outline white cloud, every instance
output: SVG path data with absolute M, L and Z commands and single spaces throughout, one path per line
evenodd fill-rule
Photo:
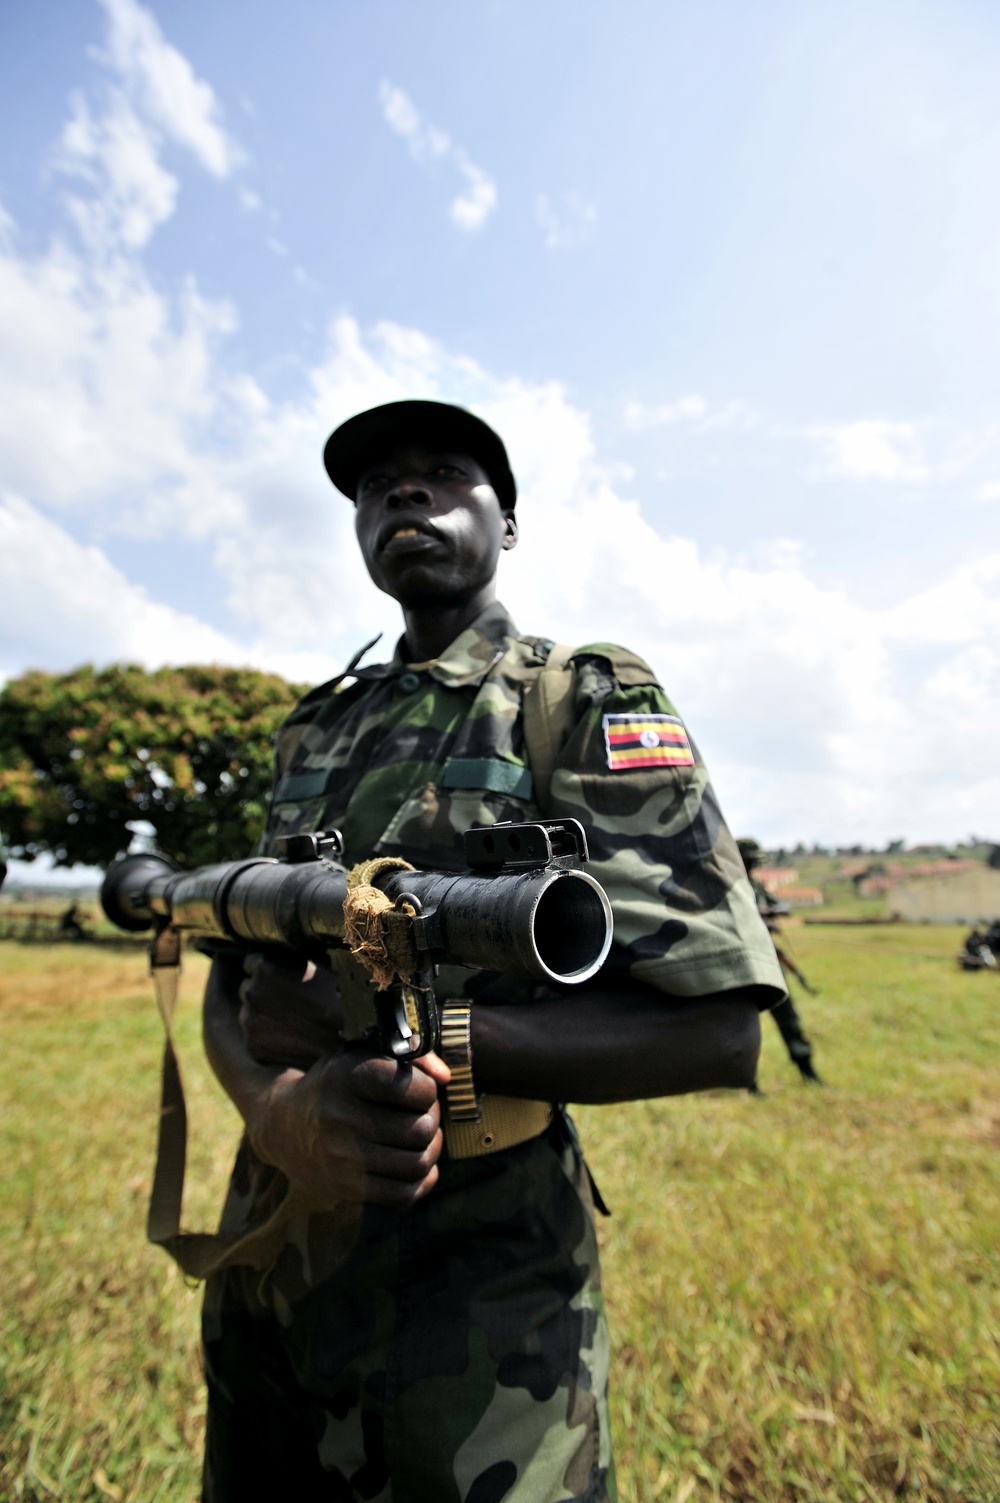
M 157 227 L 172 216 L 178 199 L 179 181 L 160 161 L 165 140 L 186 148 L 206 171 L 218 178 L 228 177 L 243 155 L 223 127 L 220 108 L 210 85 L 196 76 L 187 59 L 164 39 L 153 15 L 133 0 L 100 0 L 109 18 L 106 48 L 96 54 L 115 77 L 103 90 L 99 107 L 77 94 L 71 100 L 71 111 L 51 159 L 54 169 L 91 189 L 87 197 L 71 192 L 67 204 L 70 216 L 91 253 L 105 259 L 144 248 Z M 246 208 L 260 203 L 256 195 L 244 188 L 241 198 Z
M 178 192 L 178 180 L 161 166 L 154 137 L 121 94 L 114 90 L 103 113 L 95 118 L 83 96 L 74 96 L 71 116 L 64 127 L 55 157 L 55 165 L 66 174 L 88 183 L 95 191 L 90 198 L 69 197 L 70 212 L 84 240 L 96 252 L 106 256 L 121 247 L 134 251 L 144 246 L 156 228 L 173 214 Z
M 498 199 L 496 184 L 487 172 L 471 160 L 465 150 L 453 142 L 448 134 L 425 120 L 405 91 L 383 79 L 379 88 L 379 99 L 384 119 L 393 131 L 406 141 L 413 158 L 420 166 L 427 167 L 442 161 L 448 162 L 464 181 L 465 187 L 450 201 L 449 214 L 454 224 L 463 231 L 470 232 L 480 230 L 496 207 Z
M 744 399 L 736 398 L 717 408 L 712 408 L 706 398 L 698 394 L 686 394 L 671 402 L 649 405 L 636 401 L 626 403 L 622 416 L 625 428 L 631 431 L 685 425 L 693 434 L 702 435 L 719 429 L 748 430 L 757 426 L 758 416 Z
M 246 653 L 231 639 L 192 616 L 150 599 L 143 589 L 129 582 L 98 547 L 83 545 L 20 497 L 5 495 L 0 498 L 0 597 L 3 601 L 0 635 L 0 675 L 9 675 L 28 666 L 65 670 L 85 660 L 124 660 L 156 665 L 170 661 L 246 661 Z
M 708 404 L 705 398 L 696 394 L 688 394 L 673 402 L 650 406 L 634 401 L 628 403 L 624 410 L 623 417 L 626 428 L 634 430 L 674 424 L 683 421 L 691 421 L 704 418 L 708 411 Z
M 234 315 L 228 305 L 206 303 L 191 286 L 172 307 L 152 288 L 135 265 L 119 261 L 96 272 L 59 244 L 38 259 L 18 255 L 15 247 L 0 255 L 0 477 L 5 485 L 49 507 L 105 511 L 139 524 L 156 507 L 164 476 L 193 477 L 207 424 L 245 401 L 246 385 L 233 394 L 214 368 L 214 342 L 233 325 Z
M 1000 500 L 1000 481 L 995 481 L 984 484 L 981 488 L 978 493 L 979 500 L 988 501 Z
M 385 121 L 395 132 L 407 141 L 414 160 L 423 165 L 430 161 L 449 156 L 453 150 L 449 135 L 428 123 L 425 123 L 413 102 L 403 90 L 383 79 L 379 89 L 379 97 Z
M 103 59 L 116 72 L 133 98 L 164 134 L 193 153 L 204 169 L 220 179 L 228 176 L 242 159 L 242 151 L 224 128 L 221 108 L 209 83 L 197 76 L 187 58 L 166 41 L 153 14 L 134 0 L 100 0 L 110 22 Z
M 564 193 L 556 203 L 546 193 L 539 194 L 536 200 L 536 219 L 543 231 L 546 248 L 550 251 L 566 249 L 575 249 L 590 239 L 597 219 L 597 210 L 594 204 L 584 199 L 578 192 Z
M 916 425 L 909 422 L 892 422 L 877 420 L 861 420 L 835 428 L 817 428 L 813 431 L 828 451 L 832 472 L 856 479 L 874 479 L 895 482 L 919 482 L 928 478 L 929 471 L 921 450 Z
M 466 188 L 453 199 L 449 207 L 450 217 L 459 228 L 466 231 L 479 230 L 496 207 L 497 201 L 497 186 L 485 171 L 468 160 L 463 152 L 456 152 L 456 163 L 466 180 Z

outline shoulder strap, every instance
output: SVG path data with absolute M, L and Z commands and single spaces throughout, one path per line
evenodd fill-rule
M 150 952 L 151 969 L 157 1001 L 166 1034 L 161 1076 L 161 1103 L 155 1168 L 147 1221 L 148 1240 L 166 1251 L 189 1278 L 202 1279 L 231 1265 L 247 1265 L 262 1271 L 275 1261 L 287 1237 L 289 1222 L 309 1205 L 293 1187 L 287 1187 L 262 1224 L 241 1235 L 181 1231 L 181 1222 L 187 1146 L 187 1116 L 184 1092 L 172 1034 L 172 1023 L 177 997 L 181 957 L 181 942 L 179 930 L 169 926 L 157 929 Z
M 533 778 L 536 799 L 543 815 L 549 802 L 551 783 L 556 763 L 572 730 L 574 718 L 574 658 L 589 655 L 604 657 L 620 686 L 660 686 L 656 674 L 642 658 L 621 646 L 600 643 L 578 648 L 531 639 L 535 654 L 548 656 L 541 667 L 529 666 L 526 671 L 523 705 L 523 727 L 527 759 Z
M 527 758 L 533 776 L 536 799 L 543 813 L 548 803 L 555 764 L 571 730 L 574 706 L 573 696 L 574 678 L 572 660 L 574 649 L 564 644 L 552 644 L 545 663 L 526 686 L 523 704 L 523 728 Z

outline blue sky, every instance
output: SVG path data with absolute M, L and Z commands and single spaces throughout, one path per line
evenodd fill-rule
M 318 459 L 324 433 L 348 413 L 391 396 L 431 394 L 473 405 L 504 432 L 522 488 L 523 545 L 505 562 L 502 592 L 523 626 L 574 642 L 613 637 L 649 655 L 704 746 L 732 822 L 769 840 L 952 839 L 997 827 L 1000 726 L 1000 411 L 1000 12 L 985 4 L 632 3 L 306 3 L 62 0 L 58 8 L 0 3 L 0 206 L 0 674 L 113 659 L 253 661 L 306 680 L 328 675 L 375 628 L 395 633 L 394 611 L 363 578 L 352 549 L 349 506 L 329 490 Z

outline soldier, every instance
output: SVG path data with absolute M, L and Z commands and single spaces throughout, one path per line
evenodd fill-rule
M 747 837 L 738 840 L 737 845 L 753 890 L 758 909 L 772 938 L 777 958 L 785 975 L 794 977 L 808 994 L 817 995 L 805 976 L 779 941 L 780 929 L 777 918 L 787 915 L 791 910 L 753 874 L 765 861 L 765 853 L 755 839 Z M 771 1008 L 771 1014 L 780 1032 L 790 1057 L 807 1083 L 823 1084 L 813 1065 L 813 1048 L 804 1031 L 802 1021 L 789 992 L 785 999 Z M 762 1095 L 755 1079 L 750 1088 L 751 1094 Z
M 560 1503 L 616 1498 L 607 1412 L 608 1345 L 592 1212 L 602 1204 L 561 1101 L 610 1102 L 751 1082 L 759 1045 L 758 1011 L 784 996 L 780 970 L 698 752 L 651 669 L 633 654 L 603 642 L 561 652 L 546 638 L 520 635 L 494 594 L 497 559 L 517 543 L 516 488 L 501 439 L 466 410 L 431 402 L 396 402 L 353 417 L 330 436 L 324 458 L 332 482 L 354 503 L 357 539 L 373 582 L 401 604 L 405 630 L 389 663 L 358 666 L 306 696 L 277 735 L 275 786 L 263 850 L 281 834 L 338 826 L 349 859 L 396 855 L 424 868 L 462 869 L 461 832 L 475 824 L 569 815 L 586 824 L 594 872 L 613 902 L 617 935 L 611 957 L 595 981 L 572 993 L 491 973 L 443 970 L 435 983 L 451 1039 L 446 1061 L 431 1055 L 411 1069 L 340 1044 L 341 998 L 332 972 L 249 958 L 244 980 L 229 960 L 215 960 L 205 1000 L 204 1031 L 210 1062 L 247 1124 L 222 1223 L 231 1234 L 262 1224 L 290 1183 L 322 1209 L 293 1221 L 286 1245 L 267 1274 L 233 1266 L 208 1281 L 203 1324 L 209 1401 L 204 1496 L 212 1503 L 251 1496 L 414 1503 Z M 441 1117 L 450 1090 L 470 1082 L 495 1109 L 489 1133 Z M 530 735 L 523 707 L 527 688 L 540 694 Z
M 74 901 L 68 909 L 63 912 L 60 918 L 59 929 L 60 936 L 77 940 L 87 939 L 87 934 L 81 922 L 79 910 L 77 905 Z
M 958 958 L 960 966 L 967 971 L 997 968 L 997 959 L 987 931 L 983 931 L 977 925 L 967 937 L 963 949 Z

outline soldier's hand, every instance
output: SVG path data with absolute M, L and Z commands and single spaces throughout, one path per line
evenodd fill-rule
M 240 1025 L 250 1053 L 258 1063 L 291 1066 L 307 1071 L 318 1059 L 339 1049 L 342 1015 L 337 978 L 330 969 L 292 956 L 278 960 L 253 951 L 244 958 L 245 977 L 239 988 L 241 1005 L 239 1015 Z
M 347 1199 L 405 1208 L 424 1196 L 438 1180 L 437 1164 L 443 1145 L 437 1087 L 450 1076 L 447 1067 L 433 1054 L 410 1065 L 400 1064 L 358 1048 L 323 1057 L 306 1072 L 290 1069 L 277 1076 L 259 1100 L 246 1126 L 252 1145 L 259 1156 L 279 1169 L 319 1207 Z

